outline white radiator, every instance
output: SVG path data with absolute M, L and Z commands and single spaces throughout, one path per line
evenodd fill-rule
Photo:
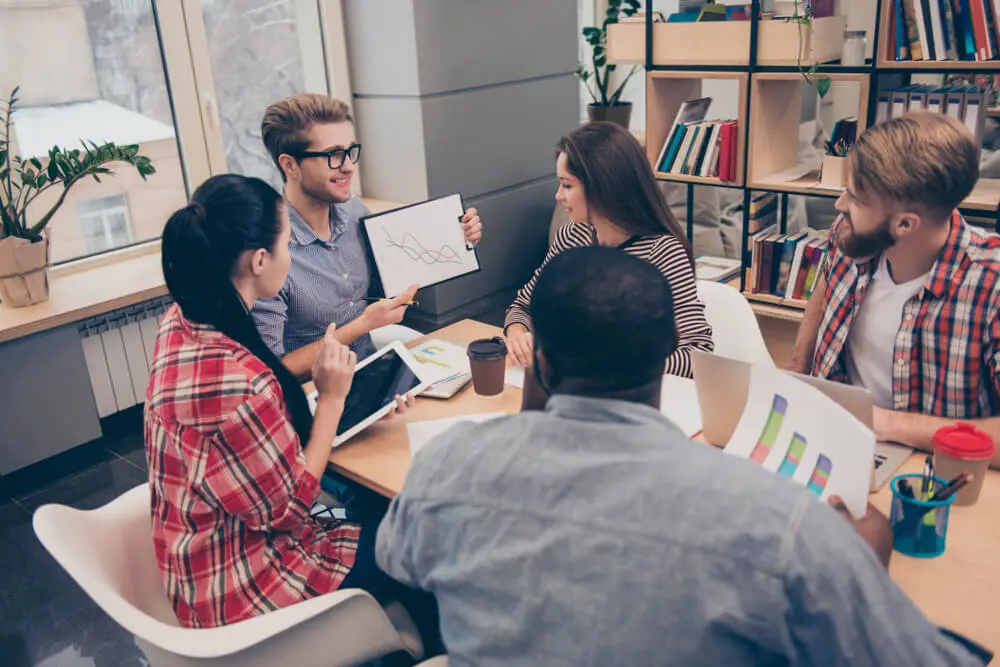
M 169 297 L 164 297 L 107 313 L 81 322 L 79 328 L 86 362 L 99 414 L 102 418 L 144 402 L 150 371 L 154 346 L 160 318 L 172 301 Z

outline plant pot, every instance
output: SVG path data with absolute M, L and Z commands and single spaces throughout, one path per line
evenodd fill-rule
M 618 124 L 628 131 L 632 109 L 632 102 L 625 102 L 609 107 L 601 107 L 595 103 L 587 104 L 588 116 L 590 121 L 603 121 L 612 122 Z
M 834 188 L 840 188 L 845 187 L 845 172 L 846 158 L 827 155 L 823 159 L 821 174 L 821 185 L 825 187 Z
M 49 261 L 49 243 L 47 238 L 35 243 L 22 238 L 8 237 L 0 240 L 0 303 L 8 307 L 24 307 L 44 302 L 49 299 L 49 282 L 48 277 Z

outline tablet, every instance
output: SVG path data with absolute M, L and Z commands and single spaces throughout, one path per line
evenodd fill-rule
M 400 342 L 396 341 L 368 357 L 357 365 L 350 390 L 346 398 L 344 410 L 339 424 L 334 445 L 340 445 L 389 413 L 397 397 L 410 392 L 417 395 L 429 385 L 418 376 L 417 364 L 412 355 Z M 313 392 L 309 397 L 311 410 L 315 413 L 317 393 Z

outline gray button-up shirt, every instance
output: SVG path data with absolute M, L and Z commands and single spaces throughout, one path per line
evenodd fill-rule
M 460 424 L 418 452 L 403 488 L 380 526 L 376 549 L 378 565 L 397 580 L 436 594 L 450 665 L 682 666 L 825 665 L 981 665 L 928 621 L 890 579 L 873 552 L 846 521 L 804 489 L 749 462 L 693 442 L 651 407 L 623 402 L 555 396 L 545 412 L 525 413 L 476 425 Z
M 276 298 L 257 300 L 252 311 L 254 321 L 265 343 L 279 357 L 322 338 L 331 322 L 341 326 L 357 318 L 364 311 L 371 282 L 371 269 L 361 236 L 359 220 L 370 212 L 360 198 L 354 197 L 347 202 L 330 206 L 331 241 L 321 240 L 290 204 L 289 211 L 291 223 L 291 265 L 286 282 Z M 350 345 L 360 359 L 375 351 L 370 337 L 366 334 Z

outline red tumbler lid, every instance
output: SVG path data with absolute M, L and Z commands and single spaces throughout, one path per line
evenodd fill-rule
M 959 422 L 955 424 L 943 427 L 937 430 L 933 438 L 933 445 L 935 450 L 949 457 L 960 460 L 979 460 L 991 458 L 995 452 L 995 443 L 988 434 L 968 423 Z

